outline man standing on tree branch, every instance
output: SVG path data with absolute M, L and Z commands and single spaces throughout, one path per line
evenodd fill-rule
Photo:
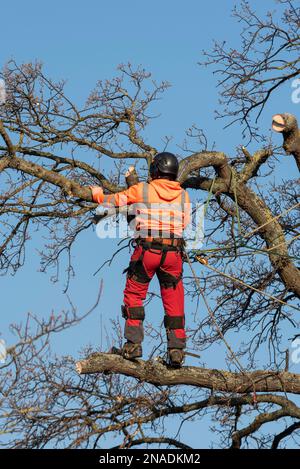
M 143 322 L 145 316 L 143 302 L 146 296 L 151 279 L 156 274 L 160 283 L 161 295 L 165 312 L 164 323 L 167 333 L 169 363 L 173 366 L 182 366 L 184 359 L 184 351 L 186 344 L 184 304 L 184 291 L 182 279 L 183 262 L 182 262 L 184 242 L 183 237 L 183 231 L 189 222 L 190 214 L 190 202 L 188 194 L 176 180 L 179 166 L 175 155 L 168 152 L 156 154 L 150 166 L 150 182 L 141 182 L 133 185 L 126 190 L 115 194 L 105 195 L 101 187 L 91 186 L 93 201 L 103 205 L 118 207 L 132 204 L 135 217 L 135 248 L 129 264 L 122 308 L 122 314 L 126 321 L 124 335 L 127 340 L 123 346 L 122 351 L 123 357 L 129 359 L 142 357 L 142 342 L 144 337 Z

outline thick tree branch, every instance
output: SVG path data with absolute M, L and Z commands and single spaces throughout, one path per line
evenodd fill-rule
M 173 438 L 163 437 L 146 437 L 142 438 L 131 440 L 126 444 L 125 445 L 121 445 L 111 448 L 112 449 L 119 449 L 120 447 L 125 448 L 129 448 L 135 446 L 139 446 L 145 444 L 153 444 L 158 445 L 165 444 L 176 447 L 176 448 L 185 449 L 192 449 L 192 447 L 185 444 Z
M 281 432 L 275 436 L 272 444 L 271 449 L 277 449 L 281 441 L 288 436 L 289 436 L 295 431 L 296 431 L 300 429 L 300 421 L 298 421 L 294 423 L 286 428 Z
M 255 383 L 255 392 L 288 392 L 296 394 L 300 394 L 300 375 L 287 372 L 263 371 L 261 370 L 247 373 L 247 376 L 241 373 L 233 373 L 222 370 L 209 369 L 194 367 L 184 367 L 178 370 L 170 368 L 166 366 L 158 361 L 145 361 L 141 360 L 129 361 L 119 356 L 107 353 L 95 353 L 84 360 L 77 362 L 76 367 L 79 374 L 102 373 L 118 373 L 133 377 L 141 381 L 145 381 L 152 384 L 163 386 L 187 385 L 210 389 L 216 391 L 221 391 L 235 393 L 245 393 L 253 391 L 253 387 L 252 383 Z
M 285 397 L 281 396 L 270 396 L 270 402 L 276 403 L 281 408 L 272 412 L 264 412 L 257 415 L 253 421 L 247 426 L 237 431 L 233 432 L 232 437 L 232 448 L 239 449 L 243 438 L 253 434 L 258 430 L 266 423 L 277 421 L 284 417 L 300 418 L 300 409 L 291 401 Z M 263 396 L 259 396 L 258 402 L 262 402 L 261 397 Z
M 246 182 L 257 175 L 260 168 L 267 160 L 273 153 L 273 150 L 270 148 L 266 148 L 255 152 L 252 157 L 250 154 L 245 152 L 245 148 L 243 152 L 244 152 L 245 156 L 247 153 L 247 162 L 244 167 L 240 174 L 241 174 L 241 178 L 243 182 Z
M 71 180 L 60 174 L 54 171 L 49 170 L 35 163 L 24 160 L 14 156 L 9 161 L 7 167 L 18 170 L 36 177 L 53 184 L 61 188 L 65 192 L 71 196 L 77 197 L 83 199 L 87 201 L 92 201 L 91 190 L 87 187 L 83 187 L 75 181 Z
M 294 264 L 290 258 L 283 229 L 278 219 L 275 218 L 273 214 L 263 200 L 251 189 L 247 186 L 243 184 L 237 178 L 236 191 L 237 201 L 240 208 L 244 210 L 250 216 L 257 226 L 263 226 L 259 231 L 260 236 L 265 240 L 266 244 L 269 249 L 269 258 L 271 263 L 278 273 L 289 291 L 294 292 L 300 299 L 300 271 Z M 230 193 L 230 197 L 234 200 L 234 194 Z
M 78 168 L 96 178 L 103 187 L 108 190 L 112 192 L 117 192 L 121 188 L 113 184 L 108 181 L 103 174 L 90 165 L 80 160 L 63 156 L 59 156 L 52 153 L 41 150 L 36 150 L 31 148 L 16 146 L 15 151 L 24 155 L 40 157 L 48 159 L 54 161 L 58 164 L 67 164 L 74 168 Z M 5 150 L 5 148 L 0 146 L 0 150 Z
M 268 412 L 262 413 L 256 417 L 252 423 L 246 427 L 240 430 L 233 433 L 232 436 L 232 444 L 231 449 L 240 449 L 242 440 L 243 438 L 253 434 L 263 425 L 270 422 L 277 421 L 282 418 L 290 415 L 286 409 L 283 408 L 269 413 Z
M 294 292 L 300 299 L 300 272 L 290 258 L 284 234 L 283 228 L 262 199 L 251 189 L 245 184 L 250 178 L 256 175 L 259 168 L 267 159 L 272 153 L 272 149 L 264 149 L 255 153 L 252 159 L 247 162 L 241 173 L 238 173 L 228 165 L 227 159 L 225 154 L 220 152 L 205 152 L 192 155 L 186 158 L 181 162 L 180 169 L 180 180 L 185 188 L 202 189 L 208 191 L 212 189 L 212 180 L 200 176 L 188 177 L 190 173 L 204 167 L 213 165 L 218 175 L 214 183 L 212 191 L 215 194 L 223 193 L 227 195 L 235 202 L 236 198 L 239 207 L 244 210 L 250 216 L 257 226 L 264 226 L 259 232 L 261 236 L 265 241 L 267 246 L 270 250 L 269 257 L 271 263 L 282 279 L 288 290 Z
M 15 150 L 11 140 L 4 127 L 3 124 L 2 120 L 0 120 L 0 134 L 2 137 L 7 147 L 8 154 L 11 156 L 12 156 L 15 154 Z
M 209 167 L 214 167 L 215 170 L 218 176 L 226 181 L 230 177 L 231 173 L 230 169 L 226 155 L 222 152 L 210 151 L 212 152 L 204 151 L 197 153 L 193 154 L 187 157 L 180 162 L 179 170 L 179 174 L 178 178 L 180 182 L 184 182 L 187 178 L 193 171 L 197 171 L 202 168 Z

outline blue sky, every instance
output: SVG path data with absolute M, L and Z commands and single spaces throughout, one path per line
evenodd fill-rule
M 130 62 L 134 65 L 142 65 L 153 74 L 153 79 L 170 81 L 172 85 L 159 104 L 160 118 L 152 122 L 147 131 L 147 139 L 158 148 L 162 145 L 162 139 L 165 135 L 174 137 L 168 149 L 176 152 L 184 137 L 184 131 L 194 123 L 205 129 L 210 142 L 216 141 L 216 148 L 233 155 L 237 145 L 242 143 L 241 130 L 238 126 L 223 130 L 224 122 L 214 120 L 214 110 L 217 106 L 218 98 L 216 80 L 210 69 L 200 67 L 198 63 L 202 58 L 202 49 L 210 49 L 213 39 L 224 40 L 235 47 L 240 47 L 239 26 L 232 18 L 230 11 L 236 1 L 213 0 L 209 2 L 190 0 L 185 2 L 174 0 L 143 2 L 135 0 L 110 2 L 93 0 L 44 2 L 30 0 L 1 3 L 0 60 L 2 66 L 12 57 L 18 62 L 41 60 L 48 75 L 55 79 L 68 79 L 67 90 L 70 98 L 79 104 L 84 101 L 97 80 L 115 76 L 117 64 Z M 96 277 L 92 275 L 117 245 L 115 241 L 100 241 L 91 229 L 79 239 L 73 254 L 73 259 L 76 266 L 76 276 L 71 285 L 69 294 L 80 311 L 86 311 L 95 299 L 100 278 L 104 278 L 104 289 L 100 307 L 84 323 L 65 334 L 54 338 L 55 351 L 75 355 L 80 348 L 88 343 L 99 344 L 101 335 L 100 326 L 100 313 L 109 329 L 109 319 L 119 315 L 124 279 L 121 273 L 128 263 L 128 253 L 122 253 L 109 269 Z M 22 321 L 29 311 L 45 317 L 52 311 L 58 312 L 67 306 L 67 301 L 63 293 L 64 275 L 59 283 L 50 283 L 51 272 L 44 274 L 38 273 L 39 261 L 36 249 L 40 245 L 42 233 L 35 233 L 28 245 L 26 265 L 15 276 L 0 277 L 1 301 L 0 334 L 9 343 L 14 342 L 8 330 L 8 323 Z M 262 126 L 269 130 L 272 113 L 280 112 L 297 112 L 296 106 L 290 99 L 291 89 L 288 83 L 268 105 L 261 119 Z M 293 164 L 290 159 L 284 158 L 278 163 L 275 177 L 279 180 L 288 176 Z M 256 1 L 249 2 L 260 11 L 277 6 L 274 0 Z M 219 354 L 210 355 L 207 365 L 211 367 L 221 367 L 225 363 Z M 201 423 L 202 436 L 201 446 L 207 446 L 213 437 Z M 162 318 L 157 313 L 159 305 L 157 301 L 147 312 L 158 324 Z M 196 446 L 200 443 L 191 430 L 188 443 Z M 151 290 L 158 288 L 155 281 Z M 274 136 L 275 140 L 279 143 L 279 136 Z

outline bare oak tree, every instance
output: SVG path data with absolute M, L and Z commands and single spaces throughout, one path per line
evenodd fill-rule
M 284 157 L 282 149 L 271 145 L 259 147 L 252 155 L 245 146 L 238 147 L 235 156 L 209 149 L 204 133 L 195 127 L 191 128 L 183 148 L 187 154 L 180 162 L 179 179 L 183 187 L 208 196 L 206 240 L 202 251 L 189 253 L 195 276 L 188 274 L 185 279 L 186 294 L 197 304 L 202 294 L 208 299 L 208 313 L 189 317 L 188 328 L 190 348 L 200 351 L 226 341 L 228 370 L 218 370 L 195 366 L 177 370 L 169 369 L 163 361 L 155 359 L 132 361 L 101 351 L 84 350 L 76 370 L 74 358 L 53 356 L 48 348 L 51 334 L 80 321 L 75 310 L 70 315 L 39 321 L 33 330 L 29 323 L 17 329 L 19 342 L 9 349 L 9 361 L 0 366 L 0 434 L 4 435 L 4 444 L 13 447 L 104 447 L 106 434 L 114 434 L 118 448 L 145 445 L 188 447 L 188 439 L 183 430 L 185 422 L 199 420 L 208 413 L 213 415 L 214 430 L 220 433 L 220 447 L 242 447 L 275 448 L 293 442 L 299 443 L 300 409 L 296 401 L 300 390 L 300 375 L 289 371 L 286 334 L 297 335 L 299 323 L 300 274 L 299 267 L 299 181 L 300 141 L 297 120 L 287 112 L 274 116 L 273 128 L 282 133 L 284 150 L 290 155 L 291 179 L 274 185 L 272 175 L 278 158 Z M 46 77 L 41 63 L 19 64 L 10 61 L 1 73 L 6 85 L 7 101 L 1 107 L 0 133 L 2 141 L 0 148 L 0 213 L 1 221 L 0 266 L 2 273 L 14 273 L 23 265 L 30 228 L 48 234 L 49 240 L 40 254 L 42 270 L 55 265 L 58 271 L 62 254 L 68 254 L 68 282 L 72 275 L 71 250 L 81 232 L 93 226 L 92 214 L 95 208 L 88 185 L 102 185 L 106 193 L 114 193 L 125 188 L 125 164 L 134 162 L 139 178 L 147 180 L 150 160 L 157 151 L 145 137 L 153 106 L 169 86 L 168 82 L 156 83 L 144 69 L 125 65 L 119 67 L 119 76 L 109 81 L 99 81 L 83 107 L 78 107 L 66 94 L 64 81 L 56 82 Z M 218 110 L 219 115 L 241 122 L 250 137 L 258 139 L 261 135 L 257 120 L 269 98 L 283 83 L 299 75 L 300 11 L 292 1 L 280 0 L 277 4 L 281 16 L 276 20 L 270 12 L 265 19 L 260 19 L 245 1 L 235 14 L 245 27 L 242 33 L 242 50 L 227 50 L 224 44 L 217 44 L 207 55 L 209 63 L 217 65 L 224 111 Z M 234 353 L 226 340 L 236 331 L 248 340 L 236 341 Z M 182 417 L 178 431 L 171 434 L 167 422 L 175 416 Z M 162 332 L 147 324 L 149 335 L 163 345 Z M 209 264 L 199 270 L 198 260 L 207 247 Z M 269 433 L 265 425 L 277 421 L 278 431 Z M 200 142 L 197 151 L 189 149 L 189 139 Z M 263 355 L 264 368 L 257 371 L 255 362 Z M 118 323 L 115 322 L 115 339 L 120 340 Z

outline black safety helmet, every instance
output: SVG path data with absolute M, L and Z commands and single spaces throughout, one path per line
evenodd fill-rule
M 175 155 L 171 153 L 167 152 L 162 152 L 157 154 L 156 154 L 150 166 L 150 175 L 152 179 L 164 178 L 164 177 L 172 179 L 176 179 L 177 178 L 179 166 L 178 161 Z

